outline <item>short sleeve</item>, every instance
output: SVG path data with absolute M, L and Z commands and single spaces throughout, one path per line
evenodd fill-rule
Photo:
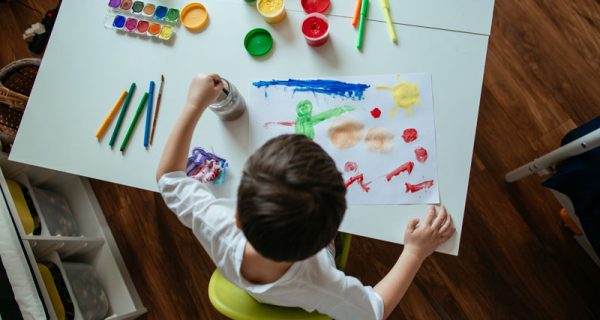
M 207 185 L 186 176 L 184 172 L 172 172 L 164 175 L 159 179 L 159 190 L 166 204 L 177 216 L 182 223 L 193 230 L 194 234 L 216 265 L 222 269 L 227 269 L 236 264 L 233 260 L 237 246 L 239 246 L 243 237 L 240 230 L 235 226 L 235 201 L 231 199 L 216 199 Z
M 383 319 L 384 309 L 383 299 L 374 291 L 372 287 L 363 285 L 359 280 L 353 277 L 344 275 L 341 281 L 343 285 L 343 295 L 339 296 L 338 303 L 333 304 L 326 313 L 335 319 L 342 320 L 379 320 Z

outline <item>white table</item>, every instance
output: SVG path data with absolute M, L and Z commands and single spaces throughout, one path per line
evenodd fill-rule
M 293 9 L 300 6 L 289 1 L 286 19 L 275 26 L 265 23 L 251 5 L 239 0 L 202 0 L 211 15 L 208 27 L 200 33 L 190 33 L 181 25 L 173 42 L 168 44 L 118 33 L 103 27 L 107 1 L 86 1 L 64 0 L 17 137 L 10 159 L 16 161 L 149 190 L 156 191 L 155 170 L 168 135 L 185 101 L 189 81 L 195 73 L 217 72 L 232 82 L 248 97 L 250 82 L 257 79 L 424 72 L 432 72 L 438 159 L 440 197 L 455 218 L 458 234 L 439 250 L 457 255 L 467 189 L 493 4 L 492 0 L 457 0 L 451 5 L 444 0 L 400 0 L 404 5 L 393 4 L 392 15 L 405 8 L 419 14 L 412 20 L 400 11 L 395 19 L 399 45 L 392 45 L 384 22 L 367 22 L 362 53 L 355 49 L 356 31 L 350 24 L 354 1 L 333 0 L 332 12 L 340 15 L 330 16 L 331 38 L 324 47 L 314 48 L 307 46 L 298 28 L 305 13 Z M 147 151 L 142 147 L 144 123 L 140 121 L 125 154 L 107 145 L 115 120 L 100 144 L 94 134 L 121 92 L 128 89 L 131 82 L 136 82 L 138 86 L 117 141 L 121 141 L 149 80 L 159 81 L 160 74 L 166 75 L 165 88 L 153 147 Z M 214 114 L 207 112 L 196 129 L 192 144 L 211 148 L 230 162 L 229 181 L 218 191 L 224 196 L 235 196 L 241 169 L 248 154 L 248 116 L 231 123 L 222 123 Z M 425 205 L 405 206 L 354 206 L 349 209 L 341 227 L 343 231 L 402 244 L 404 227 L 409 218 L 425 216 Z M 243 49 L 243 37 L 254 26 L 269 29 L 276 41 L 272 52 L 264 58 L 252 58 Z M 370 11 L 375 19 L 381 15 L 379 1 L 372 1 Z M 169 5 L 182 8 L 188 1 L 172 0 Z M 436 4 L 442 9 L 426 14 Z M 471 8 L 475 9 L 458 10 L 454 7 Z M 421 18 L 425 27 L 418 27 Z

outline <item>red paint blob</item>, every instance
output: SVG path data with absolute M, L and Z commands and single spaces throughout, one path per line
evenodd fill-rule
M 391 172 L 386 175 L 386 180 L 389 181 L 394 177 L 399 175 L 400 173 L 406 171 L 410 175 L 414 167 L 414 162 L 410 161 L 403 164 Z
M 380 117 L 382 112 L 381 111 L 379 108 L 376 107 L 374 108 L 370 111 L 371 115 L 375 118 L 379 118 Z
M 150 25 L 148 21 L 146 21 L 140 20 L 137 26 L 137 31 L 140 33 L 146 33 L 147 29 L 148 31 L 149 25 Z
M 329 26 L 325 16 L 318 13 L 313 13 L 308 15 L 305 19 L 302 24 L 302 31 L 305 37 L 308 44 L 312 46 L 318 46 L 322 45 L 327 42 L 328 36 Z
M 427 189 L 433 186 L 433 180 L 430 180 L 426 181 L 416 184 L 405 183 L 406 190 L 405 191 L 407 194 L 408 192 L 413 193 L 419 191 L 423 189 Z
M 418 136 L 417 131 L 416 129 L 412 128 L 407 128 L 409 129 L 405 129 L 402 135 L 402 137 L 406 143 L 408 143 L 416 140 Z
M 423 163 L 427 160 L 428 156 L 427 150 L 425 148 L 421 147 L 418 148 L 414 150 L 416 158 L 418 162 Z
M 356 162 L 349 161 L 345 163 L 344 170 L 347 172 L 353 172 L 357 170 L 358 166 Z
M 372 182 L 364 183 L 364 177 L 362 173 L 359 174 L 350 178 L 345 184 L 346 188 L 353 184 L 354 182 L 358 182 L 358 183 L 364 192 L 369 192 L 370 188 L 367 186 Z

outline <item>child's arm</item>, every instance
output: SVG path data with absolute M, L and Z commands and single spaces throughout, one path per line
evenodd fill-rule
M 390 315 L 406 292 L 422 263 L 428 256 L 432 254 L 437 247 L 443 243 L 453 235 L 455 231 L 451 218 L 447 213 L 445 208 L 442 204 L 438 215 L 436 215 L 434 206 L 430 206 L 428 214 L 423 224 L 419 224 L 419 219 L 413 219 L 408 225 L 405 234 L 405 246 L 403 251 L 397 262 L 384 278 L 375 286 L 374 291 L 379 294 L 383 301 L 384 305 L 384 319 Z
M 198 75 L 193 78 L 190 85 L 186 104 L 172 131 L 166 144 L 160 161 L 157 169 L 156 176 L 157 181 L 166 173 L 185 170 L 187 158 L 194 129 L 200 117 L 209 104 L 213 102 L 219 95 L 222 90 L 223 86 L 221 78 L 215 74 L 209 75 Z

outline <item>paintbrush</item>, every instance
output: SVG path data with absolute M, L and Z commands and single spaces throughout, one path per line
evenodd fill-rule
M 150 145 L 152 145 L 156 127 L 157 122 L 157 118 L 159 111 L 162 95 L 164 84 L 164 75 L 161 74 L 161 77 L 159 89 L 156 106 L 154 114 L 154 116 L 150 137 Z

